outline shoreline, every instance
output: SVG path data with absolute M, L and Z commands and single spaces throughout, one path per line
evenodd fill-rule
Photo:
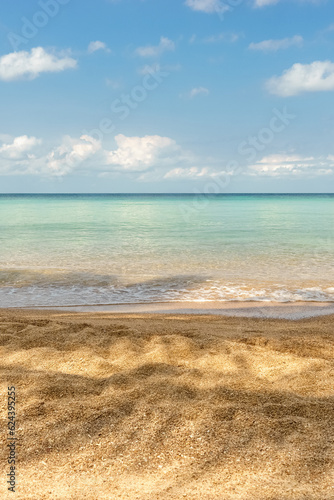
M 232 301 L 230 302 L 163 302 L 141 303 L 114 304 L 94 305 L 87 305 L 31 307 L 13 307 L 0 309 L 6 311 L 49 311 L 81 313 L 96 313 L 162 315 L 162 314 L 185 315 L 208 315 L 245 318 L 282 319 L 297 320 L 323 316 L 334 315 L 334 302 L 292 302 L 288 303 L 268 302 L 257 302 L 253 301 L 249 302 Z

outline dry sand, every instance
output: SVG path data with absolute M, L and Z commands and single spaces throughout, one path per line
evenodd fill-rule
M 1 346 L 1 402 L 2 438 L 5 443 L 7 428 L 7 386 L 15 385 L 17 394 L 18 456 L 18 482 L 16 495 L 6 491 L 6 447 L 2 446 L 0 498 L 86 500 L 98 499 L 167 500 L 251 500 L 334 499 L 333 449 L 334 445 L 334 349 L 333 316 L 295 321 L 214 316 L 132 315 L 0 310 Z

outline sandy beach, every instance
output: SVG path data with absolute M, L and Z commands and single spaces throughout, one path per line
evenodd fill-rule
M 295 320 L 229 317 L 215 315 L 143 314 L 123 314 L 90 312 L 2 310 L 0 311 L 2 391 L 1 403 L 2 439 L 7 439 L 7 386 L 15 386 L 17 397 L 17 499 L 70 499 L 193 500 L 268 500 L 333 499 L 334 391 L 333 357 L 334 351 L 333 315 Z M 2 446 L 0 498 L 14 498 L 6 489 L 7 451 Z

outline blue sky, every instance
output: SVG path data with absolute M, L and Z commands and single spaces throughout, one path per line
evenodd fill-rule
M 49 0 L 31 1 L 17 0 L 1 6 L 0 92 L 1 106 L 0 148 L 0 192 L 333 192 L 334 182 L 334 55 L 334 4 L 329 0 L 154 0 Z

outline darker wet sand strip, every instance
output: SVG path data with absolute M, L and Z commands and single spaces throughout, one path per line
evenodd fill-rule
M 228 316 L 298 320 L 298 319 L 314 317 L 334 314 L 334 302 L 308 302 L 288 303 L 266 302 L 253 302 L 186 302 L 154 303 L 115 304 L 76 306 L 59 307 L 54 309 L 76 312 L 98 312 L 121 313 L 125 314 L 134 313 L 157 314 L 192 314 L 203 315 L 208 314 Z

